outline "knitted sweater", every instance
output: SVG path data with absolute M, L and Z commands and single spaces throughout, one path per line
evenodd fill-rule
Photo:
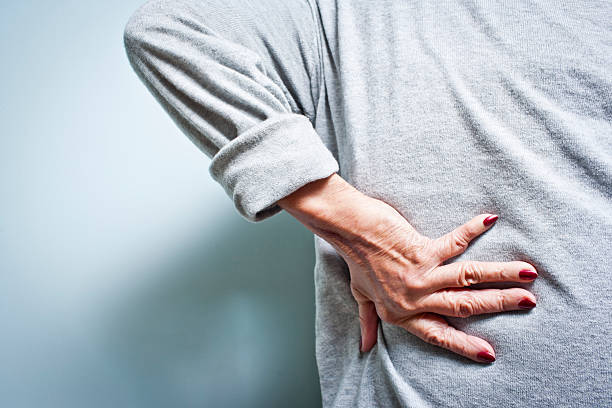
M 368 353 L 359 354 L 360 331 L 356 304 L 350 292 L 348 267 L 332 246 L 315 234 L 316 352 L 324 407 L 472 407 L 600 407 L 612 405 L 612 1 L 542 1 L 279 0 L 150 0 L 133 13 L 125 29 L 126 52 L 136 73 L 182 131 L 210 158 L 210 174 L 224 188 L 242 217 L 257 223 L 281 211 L 276 202 L 305 184 L 337 172 L 359 191 L 393 205 L 420 233 L 435 239 L 482 212 L 500 215 L 495 227 L 471 243 L 465 252 L 453 260 L 504 261 L 522 260 L 534 264 L 540 276 L 534 283 L 476 284 L 473 289 L 523 286 L 534 293 L 539 303 L 533 310 L 446 318 L 453 326 L 492 343 L 498 360 L 486 366 L 425 342 L 397 326 L 380 323 L 376 347 Z

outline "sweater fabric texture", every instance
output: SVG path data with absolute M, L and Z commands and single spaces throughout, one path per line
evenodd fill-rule
M 450 261 L 525 261 L 534 265 L 540 277 L 531 283 L 480 283 L 471 288 L 525 287 L 536 295 L 537 307 L 531 310 L 445 318 L 455 327 L 492 343 L 498 360 L 484 365 L 423 341 L 399 327 L 380 322 L 377 345 L 368 353 L 359 353 L 360 331 L 357 306 L 350 292 L 348 266 L 331 245 L 315 234 L 316 355 L 324 407 L 612 407 L 612 36 L 612 1 L 564 1 L 262 0 L 150 0 L 137 9 L 126 24 L 124 35 L 127 57 L 139 77 L 179 127 L 210 160 L 210 175 L 222 186 L 243 218 L 257 223 L 282 211 L 275 202 L 306 184 L 336 172 L 359 191 L 393 205 L 421 234 L 436 239 L 482 212 L 500 215 L 495 226 L 472 242 L 464 253 Z

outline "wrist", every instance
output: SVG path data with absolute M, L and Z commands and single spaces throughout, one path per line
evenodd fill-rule
M 369 235 L 384 227 L 388 211 L 375 211 L 382 203 L 362 193 L 356 189 L 335 173 L 324 179 L 317 180 L 306 185 L 278 201 L 279 206 L 287 211 L 310 230 L 344 252 L 348 252 L 354 244 L 364 240 L 368 240 Z
M 349 207 L 356 201 L 363 199 L 364 195 L 340 177 L 336 172 L 326 178 L 314 181 L 302 187 L 291 194 L 278 201 L 279 206 L 284 209 L 310 229 L 316 229 L 315 233 L 323 233 L 327 230 L 338 233 L 343 229 L 342 219 L 346 221 L 350 214 Z

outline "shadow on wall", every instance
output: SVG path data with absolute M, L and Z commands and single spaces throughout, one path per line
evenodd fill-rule
M 321 405 L 314 350 L 314 251 L 312 234 L 284 211 L 258 224 L 249 223 L 237 216 L 227 219 L 227 224 L 210 229 L 208 225 L 202 225 L 200 234 L 182 247 L 175 257 L 152 267 L 153 284 L 128 297 L 129 301 L 116 305 L 112 312 L 108 353 L 117 358 L 118 367 L 132 378 L 137 378 L 137 384 L 148 397 L 165 407 L 315 407 Z

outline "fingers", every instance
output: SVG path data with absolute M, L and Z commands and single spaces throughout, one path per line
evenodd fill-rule
M 487 214 L 480 214 L 464 224 L 458 227 L 434 241 L 435 252 L 439 258 L 443 261 L 458 255 L 465 251 L 472 240 L 490 228 L 494 224 L 498 217 L 497 215 Z
M 419 309 L 447 316 L 462 317 L 467 317 L 479 314 L 528 309 L 535 307 L 536 303 L 535 296 L 530 292 L 521 288 L 495 289 L 458 289 L 444 289 L 425 296 L 419 302 Z
M 378 317 L 374 303 L 370 301 L 358 302 L 359 310 L 359 316 L 361 335 L 360 352 L 369 352 L 376 343 L 377 339 Z
M 484 340 L 474 336 L 469 335 L 449 325 L 444 318 L 433 313 L 422 313 L 414 316 L 405 321 L 401 326 L 410 332 L 428 343 L 444 348 L 478 362 L 485 363 L 489 363 L 495 361 L 495 353 L 492 346 Z
M 431 270 L 424 275 L 427 283 L 427 287 L 434 291 L 445 288 L 456 287 L 465 287 L 473 284 L 487 282 L 529 282 L 534 280 L 538 275 L 534 266 L 526 262 L 521 261 L 501 262 L 483 262 L 482 261 L 462 261 L 440 266 Z

